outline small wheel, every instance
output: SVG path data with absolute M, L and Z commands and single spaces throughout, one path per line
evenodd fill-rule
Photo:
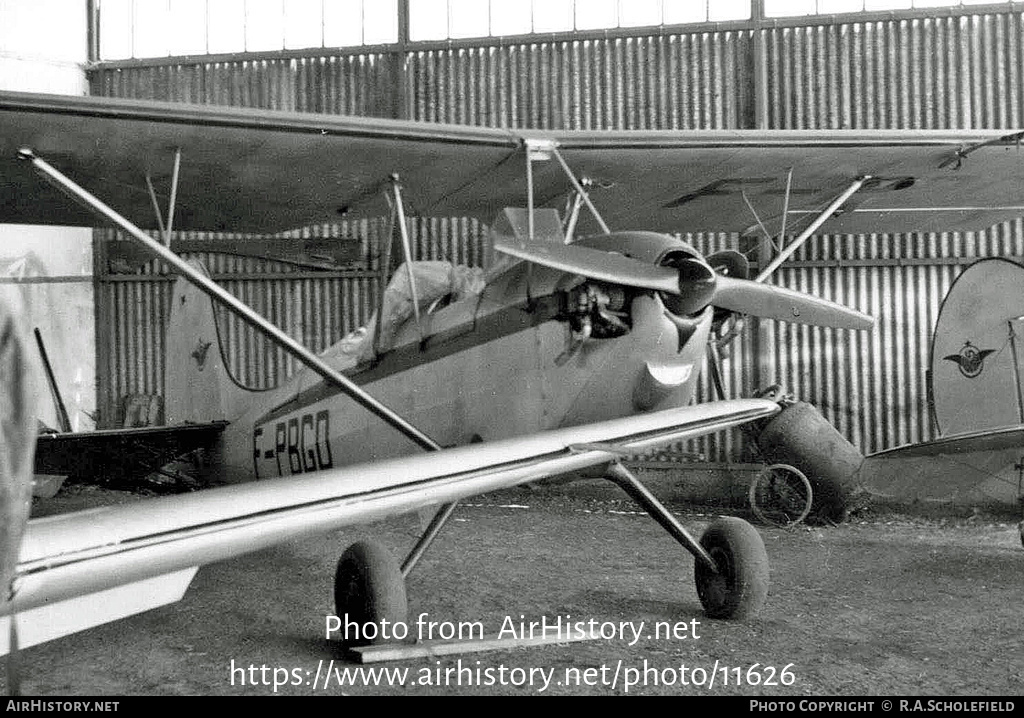
M 813 498 L 811 484 L 804 473 L 789 464 L 774 464 L 767 467 L 757 474 L 751 484 L 749 492 L 749 498 L 752 510 L 761 521 L 775 526 L 786 527 L 798 524 L 804 520 L 811 511 Z
M 769 583 L 769 570 L 767 554 L 762 540 L 756 529 L 744 520 L 727 516 L 712 523 L 702 536 L 700 542 L 714 560 L 718 568 L 718 573 L 713 573 L 698 560 L 695 565 L 695 581 L 698 594 L 708 618 L 742 619 L 752 616 L 760 610 L 766 600 Z
M 357 646 L 383 643 L 393 631 L 384 629 L 399 622 L 404 623 L 407 617 L 407 600 L 404 579 L 399 565 L 391 552 L 378 543 L 367 541 L 352 544 L 342 555 L 337 566 L 334 585 L 335 609 L 344 626 L 351 622 L 357 625 L 359 630 L 347 631 L 343 641 L 346 646 Z

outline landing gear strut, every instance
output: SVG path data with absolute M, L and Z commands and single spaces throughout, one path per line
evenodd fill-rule
M 698 544 L 677 520 L 635 476 L 619 463 L 610 466 L 608 478 L 619 486 L 695 557 L 695 581 L 698 595 L 709 618 L 742 619 L 755 615 L 766 601 L 769 583 L 768 557 L 762 540 L 756 530 L 744 520 L 732 517 L 718 519 L 709 526 Z
M 698 543 L 678 521 L 636 477 L 618 462 L 608 468 L 607 478 L 619 486 L 694 556 L 696 590 L 706 613 L 710 618 L 743 619 L 756 614 L 765 603 L 769 581 L 768 560 L 764 545 L 757 531 L 747 522 L 737 518 L 722 518 L 711 524 Z M 448 504 L 440 510 L 401 567 L 386 548 L 374 542 L 359 542 L 349 547 L 339 561 L 335 578 L 335 596 L 336 612 L 343 622 L 351 622 L 368 629 L 354 639 L 350 636 L 345 642 L 350 647 L 379 643 L 383 637 L 378 630 L 386 623 L 406 622 L 407 603 L 404 579 L 451 515 L 454 504 Z

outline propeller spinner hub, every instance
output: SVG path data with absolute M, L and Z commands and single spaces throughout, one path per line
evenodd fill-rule
M 678 271 L 678 294 L 662 293 L 662 300 L 668 310 L 677 315 L 692 315 L 698 313 L 712 303 L 716 289 L 716 274 L 709 265 L 702 260 L 691 256 L 670 254 L 661 262 L 662 266 L 670 266 Z

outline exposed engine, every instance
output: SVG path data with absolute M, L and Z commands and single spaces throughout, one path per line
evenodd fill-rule
M 566 350 L 555 359 L 556 365 L 561 366 L 576 354 L 588 339 L 605 339 L 619 337 L 628 333 L 631 327 L 631 320 L 628 310 L 629 293 L 622 287 L 594 282 L 584 282 L 562 295 L 563 303 L 559 317 L 569 320 L 571 333 Z
M 563 311 L 574 333 L 585 334 L 587 338 L 601 339 L 620 337 L 630 330 L 630 319 L 628 309 L 628 293 L 624 288 L 595 282 L 585 282 L 569 291 L 564 296 L 565 305 Z

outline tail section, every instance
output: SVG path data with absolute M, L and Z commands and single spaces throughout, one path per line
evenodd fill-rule
M 178 278 L 174 288 L 166 339 L 165 406 L 167 424 L 200 423 L 222 420 L 233 421 L 243 412 L 254 392 L 244 389 L 233 380 L 225 361 L 212 300 L 206 294 L 183 278 Z M 207 275 L 205 267 L 193 259 L 192 265 Z
M 936 324 L 931 351 L 931 382 L 934 417 L 940 435 L 982 431 L 1024 423 L 1024 267 L 1005 259 L 993 258 L 979 261 L 969 267 L 956 279 L 943 301 Z

